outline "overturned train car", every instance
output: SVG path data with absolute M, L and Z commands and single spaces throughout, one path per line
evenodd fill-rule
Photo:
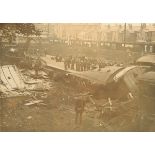
M 136 95 L 138 89 L 137 82 L 137 77 L 143 73 L 145 72 L 145 68 L 137 66 L 130 66 L 125 68 L 121 67 L 113 66 L 108 66 L 99 71 L 89 71 L 78 73 L 70 73 L 66 75 L 66 80 L 70 86 L 75 87 L 76 87 L 80 90 L 78 91 L 88 91 L 92 94 L 97 98 L 107 98 L 124 100 L 128 98 L 129 97 L 134 97 L 134 95 Z

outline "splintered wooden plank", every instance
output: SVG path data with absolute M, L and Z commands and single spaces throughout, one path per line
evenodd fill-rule
M 18 89 L 23 89 L 24 88 L 24 84 L 21 78 L 20 77 L 19 73 L 16 71 L 15 72 L 15 68 L 13 66 L 9 66 L 9 70 L 16 84 Z
M 11 74 L 10 73 L 8 66 L 4 66 L 2 67 L 3 73 L 6 75 L 4 75 L 9 84 L 12 89 L 17 89 L 17 87 L 13 78 Z
M 12 90 L 12 88 L 8 82 L 7 78 L 6 78 L 3 70 L 1 66 L 0 71 L 0 77 L 3 83 L 6 87 L 8 90 Z

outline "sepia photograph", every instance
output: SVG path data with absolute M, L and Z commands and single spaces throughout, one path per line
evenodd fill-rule
M 29 132 L 101 132 L 117 132 L 128 131 L 132 132 L 151 131 L 155 131 L 155 99 L 154 95 L 155 91 L 155 24 L 151 23 L 0 23 L 0 131 L 8 132 Z
M 155 131 L 155 113 L 154 97 L 155 89 L 155 24 L 151 23 L 58 23 L 1 23 L 0 26 L 0 116 L 0 131 L 29 131 L 33 132 L 37 131 L 52 131 L 56 132 L 63 131 L 83 132 L 88 131 L 94 132 L 135 131 Z
M 155 126 L 155 31 L 154 0 L 84 0 L 34 0 L 6 0 L 1 2 L 0 17 L 0 138 L 1 154 L 8 155 L 27 155 L 31 154 L 42 155 L 66 155 L 98 155 L 102 154 L 109 155 L 130 155 L 135 154 L 139 155 L 154 154 Z

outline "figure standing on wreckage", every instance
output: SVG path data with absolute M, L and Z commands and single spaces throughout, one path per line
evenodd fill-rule
M 75 110 L 76 114 L 75 119 L 75 124 L 81 124 L 82 122 L 82 116 L 84 111 L 85 103 L 82 98 L 83 97 L 76 97 L 75 100 L 76 98 L 75 105 Z
M 35 74 L 36 78 L 38 75 L 38 73 L 41 67 L 41 58 L 40 60 L 39 56 L 35 62 L 34 66 Z
M 88 93 L 86 94 L 80 94 L 75 97 L 75 114 L 76 112 L 75 119 L 75 124 L 78 125 L 78 124 L 81 125 L 82 123 L 82 119 L 86 104 L 89 98 L 88 97 Z

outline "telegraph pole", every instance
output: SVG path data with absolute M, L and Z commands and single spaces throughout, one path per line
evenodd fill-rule
M 49 33 L 50 29 L 49 31 L 50 27 L 49 23 L 48 22 L 47 29 L 47 34 L 48 32 L 47 36 L 49 37 Z
M 124 25 L 124 48 L 126 44 L 126 22 Z

